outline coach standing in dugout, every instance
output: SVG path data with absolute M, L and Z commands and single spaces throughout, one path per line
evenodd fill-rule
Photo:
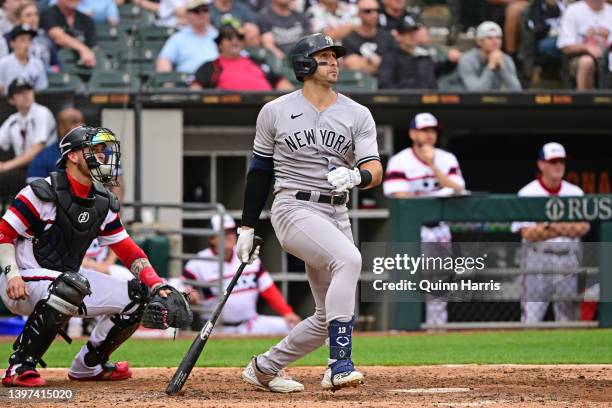
M 435 116 L 429 113 L 419 113 L 411 120 L 409 135 L 413 146 L 403 150 L 391 157 L 387 165 L 383 188 L 385 196 L 397 198 L 407 198 L 429 196 L 439 197 L 453 194 L 462 191 L 466 186 L 456 157 L 451 153 L 435 147 L 438 138 L 439 124 Z M 438 243 L 423 245 L 423 251 L 426 256 L 449 256 L 450 252 L 451 233 L 448 225 L 442 222 L 423 225 L 421 229 L 421 243 Z M 434 325 L 439 325 L 447 322 L 447 302 L 426 296 L 426 323 Z
M 555 297 L 571 297 L 577 295 L 577 275 L 563 272 L 577 268 L 580 264 L 580 238 L 589 232 L 590 226 L 588 222 L 514 222 L 511 229 L 521 234 L 523 245 L 521 267 L 527 273 L 523 278 L 523 288 L 521 306 L 521 322 L 530 324 L 539 323 L 544 319 L 550 301 Z M 539 174 L 537 178 L 518 191 L 518 197 L 561 196 L 584 196 L 581 188 L 564 180 L 566 156 L 565 147 L 558 143 L 552 142 L 544 145 L 539 152 L 537 164 Z M 577 320 L 578 301 L 556 301 L 554 305 L 555 321 L 568 321 Z M 549 273 L 536 273 L 543 270 Z

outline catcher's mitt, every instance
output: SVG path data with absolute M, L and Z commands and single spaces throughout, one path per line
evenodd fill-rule
M 166 284 L 157 286 L 151 294 L 145 309 L 142 323 L 145 328 L 166 329 L 170 327 L 181 328 L 188 326 L 192 323 L 193 315 L 189 305 L 184 294 L 180 292 L 175 288 Z M 171 291 L 166 298 L 162 297 L 159 293 L 162 289 Z

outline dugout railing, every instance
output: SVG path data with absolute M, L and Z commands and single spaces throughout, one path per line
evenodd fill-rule
M 164 223 L 163 210 L 174 210 L 183 213 L 190 213 L 197 212 L 205 215 L 209 219 L 217 215 L 222 220 L 227 211 L 221 203 L 193 203 L 131 202 L 127 202 L 121 205 L 128 210 L 124 212 L 124 220 L 128 222 L 130 231 L 136 238 L 142 241 L 152 237 L 164 237 L 167 241 L 167 245 L 160 250 L 166 253 L 155 253 L 155 249 L 148 253 L 153 265 L 156 258 L 161 258 L 159 263 L 165 271 L 162 275 L 167 278 L 177 278 L 181 275 L 184 263 L 190 260 L 199 260 L 207 262 L 216 262 L 219 266 L 220 276 L 224 276 L 225 270 L 225 249 L 223 245 L 219 246 L 216 256 L 208 257 L 202 257 L 195 253 L 184 252 L 182 242 L 185 237 L 206 238 L 217 237 L 219 242 L 225 242 L 225 231 L 221 222 L 219 229 L 210 228 L 193 228 L 175 227 Z M 182 279 L 184 283 L 194 287 L 203 288 L 217 287 L 220 294 L 223 290 L 223 278 L 213 282 L 206 282 L 189 279 Z M 204 313 L 211 312 L 205 306 L 193 305 L 192 309 L 197 312 Z
M 597 225 L 597 235 L 591 245 L 599 246 L 597 268 L 583 268 L 575 272 L 592 276 L 597 273 L 600 290 L 599 299 L 608 300 L 612 290 L 612 252 L 606 244 L 612 242 L 612 195 L 586 195 L 582 197 L 548 197 L 520 198 L 514 195 L 492 195 L 484 194 L 438 198 L 391 199 L 389 203 L 390 209 L 390 242 L 401 243 L 419 243 L 421 226 L 442 221 L 450 223 L 473 223 L 481 225 L 487 223 L 511 223 L 517 221 L 552 222 L 569 222 L 586 221 L 593 225 Z M 547 322 L 537 325 L 528 325 L 517 322 L 476 322 L 456 323 L 452 322 L 439 325 L 438 328 L 495 328 L 506 327 L 510 328 L 527 327 L 581 327 L 597 325 L 601 327 L 612 327 L 612 302 L 600 301 L 598 305 L 598 323 L 572 322 Z M 423 301 L 398 301 L 388 303 L 389 313 L 389 328 L 393 329 L 414 330 L 431 327 L 423 323 Z M 505 271 L 497 271 L 503 274 L 525 274 L 525 271 L 509 269 Z M 418 256 L 419 246 L 413 244 L 414 254 Z

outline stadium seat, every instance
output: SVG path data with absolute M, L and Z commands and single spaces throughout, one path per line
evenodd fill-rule
M 130 32 L 134 32 L 140 27 L 145 27 L 153 24 L 155 20 L 155 15 L 152 13 L 137 6 L 129 4 L 119 6 L 120 21 L 119 26 L 120 29 Z
M 173 28 L 150 26 L 144 26 L 140 27 L 137 33 L 137 40 L 140 45 L 156 44 L 161 43 L 163 44 L 176 30 Z
M 364 91 L 373 91 L 377 89 L 377 82 L 375 78 L 366 73 L 358 71 L 348 70 L 341 70 L 336 87 L 339 91 L 343 92 Z
M 121 50 L 123 50 L 133 45 L 132 37 L 130 36 L 124 31 L 116 27 L 108 25 L 96 25 L 96 35 L 98 48 L 108 56 L 108 57 L 115 58 Z
M 138 92 L 140 85 L 140 80 L 135 76 L 127 72 L 113 72 L 95 71 L 88 82 L 88 89 L 90 93 L 119 92 Z
M 47 76 L 49 85 L 48 90 L 52 91 L 75 92 L 81 92 L 84 86 L 82 82 L 78 76 L 65 72 L 67 73 L 48 73 Z
M 155 61 L 159 52 L 159 50 L 147 47 L 141 47 L 143 48 L 129 49 L 121 53 L 120 60 L 120 69 L 143 77 L 148 77 L 155 73 Z
M 89 76 L 95 71 L 113 71 L 116 67 L 112 60 L 110 60 L 102 50 L 95 50 L 96 59 L 97 63 L 95 68 L 89 68 L 79 65 L 78 62 L 79 58 L 78 53 L 70 49 L 63 48 L 58 51 L 58 57 L 62 65 L 62 72 L 64 72 L 82 76 Z
M 152 75 L 148 80 L 145 85 L 145 89 L 150 92 L 154 92 L 159 91 L 175 89 L 187 89 L 188 85 L 189 74 L 176 72 L 171 72 L 167 73 L 157 73 Z

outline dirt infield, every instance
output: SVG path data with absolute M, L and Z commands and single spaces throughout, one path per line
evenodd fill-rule
M 612 407 L 612 366 L 520 366 L 508 365 L 490 366 L 463 365 L 457 366 L 383 367 L 363 367 L 367 384 L 357 389 L 346 389 L 334 393 L 321 391 L 319 384 L 322 368 L 291 368 L 288 373 L 305 384 L 306 391 L 298 394 L 284 395 L 255 390 L 240 380 L 240 369 L 234 368 L 195 369 L 183 391 L 175 397 L 169 397 L 163 392 L 173 369 L 135 369 L 133 380 L 115 383 L 77 383 L 67 380 L 65 369 L 41 370 L 50 390 L 70 389 L 75 393 L 70 405 L 81 407 L 182 407 L 296 407 L 383 407 L 390 406 L 413 407 L 495 407 L 499 406 L 542 407 Z M 21 401 L 26 405 L 39 407 L 66 404 L 66 400 L 46 400 L 33 398 Z M 1 388 L 0 401 L 18 404 L 16 398 L 10 398 L 10 389 Z

